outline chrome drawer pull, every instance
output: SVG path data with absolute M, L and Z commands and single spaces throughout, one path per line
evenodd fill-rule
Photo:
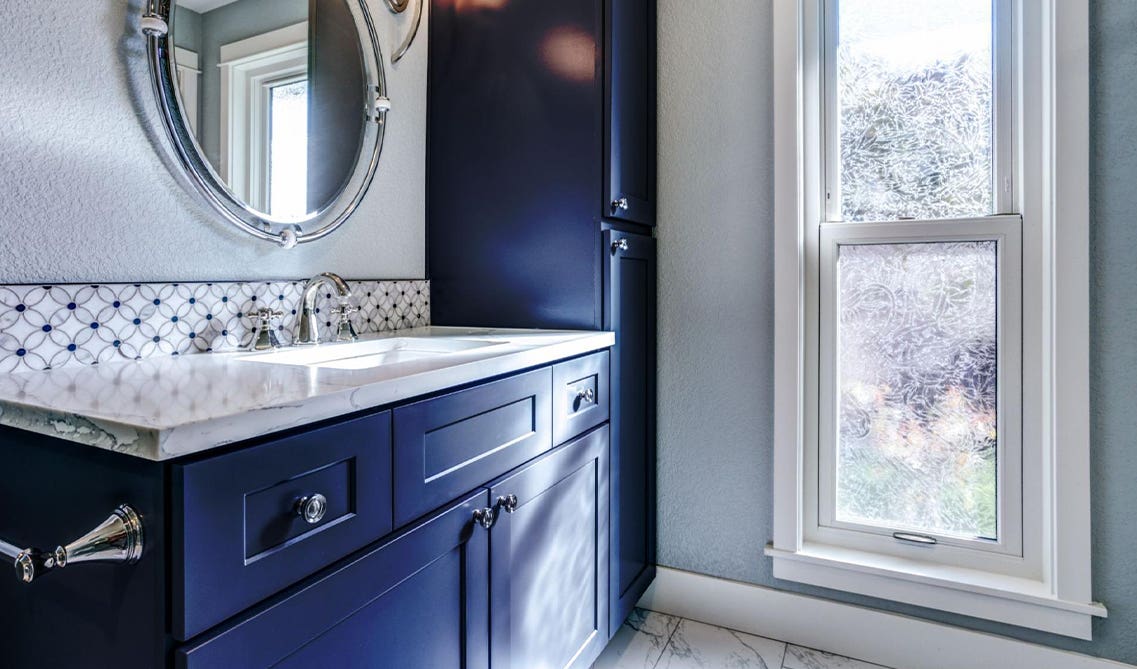
M 496 521 L 497 515 L 495 509 L 486 507 L 474 510 L 473 515 L 473 521 L 487 531 L 491 529 Z
M 519 501 L 516 495 L 512 494 L 504 496 L 497 497 L 497 504 L 504 512 L 511 514 L 517 510 L 519 506 Z
M 308 524 L 313 525 L 320 523 L 325 517 L 327 510 L 327 498 L 321 494 L 317 493 L 298 499 L 294 507 L 294 513 L 305 520 Z
M 591 404 L 595 403 L 596 395 L 594 388 L 583 388 L 577 390 L 576 396 L 577 404 Z
M 108 518 L 88 533 L 65 546 L 58 546 L 51 553 L 31 548 L 21 549 L 0 539 L 0 554 L 11 559 L 19 579 L 24 583 L 31 583 L 45 573 L 71 565 L 92 562 L 128 564 L 136 563 L 141 557 L 144 545 L 144 533 L 141 518 L 130 505 L 119 505 Z

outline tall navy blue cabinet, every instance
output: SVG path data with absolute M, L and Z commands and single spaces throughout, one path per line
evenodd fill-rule
M 516 0 L 506 3 L 467 3 L 433 0 L 430 11 L 427 199 L 428 271 L 432 284 L 432 321 L 439 325 L 603 329 L 616 330 L 618 341 L 611 360 L 612 412 L 608 618 L 613 633 L 655 576 L 655 264 L 653 232 L 655 217 L 655 0 Z

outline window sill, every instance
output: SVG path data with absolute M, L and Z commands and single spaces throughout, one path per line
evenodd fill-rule
M 1043 582 L 968 569 L 941 565 L 818 544 L 805 544 L 799 552 L 789 551 L 767 546 L 765 554 L 773 558 L 774 576 L 780 579 L 869 596 L 1087 640 L 1091 639 L 1091 622 L 1094 617 L 1105 617 L 1108 613 L 1102 604 L 1061 600 L 1054 596 Z

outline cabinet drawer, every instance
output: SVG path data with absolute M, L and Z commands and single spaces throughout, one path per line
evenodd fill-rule
M 392 529 L 390 412 L 385 412 L 314 430 L 206 460 L 174 468 L 173 537 L 173 635 L 185 640 L 386 534 Z M 301 516 L 298 501 L 322 495 L 324 511 L 307 520 Z M 313 503 L 309 510 L 318 511 L 319 503 Z
M 554 443 L 561 444 L 608 420 L 610 400 L 609 393 L 609 352 L 602 352 L 558 364 L 553 367 L 553 431 Z
M 175 652 L 175 666 L 179 669 L 261 669 L 265 667 L 360 669 L 382 667 L 488 669 L 488 549 L 489 533 L 473 527 L 473 511 L 488 504 L 484 490 L 347 564 L 245 616 L 227 628 L 212 633 Z
M 394 513 L 396 526 L 408 522 L 548 450 L 551 446 L 551 370 L 546 368 L 395 409 L 394 415 Z

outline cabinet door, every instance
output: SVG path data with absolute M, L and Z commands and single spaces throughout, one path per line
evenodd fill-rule
M 607 0 L 606 5 L 605 45 L 606 129 L 605 199 L 603 215 L 610 218 L 644 224 L 655 224 L 654 204 L 656 148 L 655 131 L 655 0 Z
M 608 429 L 606 425 L 558 449 L 498 483 L 491 489 L 491 499 L 497 500 L 497 520 L 491 532 L 491 656 L 493 669 L 549 669 L 588 668 L 608 641 L 607 581 L 608 577 Z M 516 496 L 516 507 L 511 513 L 501 499 L 511 495 Z
M 616 344 L 611 353 L 611 484 L 612 488 L 610 621 L 613 635 L 655 576 L 656 540 L 655 376 L 656 372 L 656 240 L 646 236 L 607 231 L 604 235 L 604 245 L 608 260 L 605 269 L 605 329 L 616 332 Z
M 175 653 L 178 669 L 310 668 L 365 669 L 396 667 L 403 669 L 489 669 L 488 533 L 473 522 L 473 511 L 486 507 L 487 497 L 483 490 L 405 533 L 239 620 L 236 624 L 210 634 Z

